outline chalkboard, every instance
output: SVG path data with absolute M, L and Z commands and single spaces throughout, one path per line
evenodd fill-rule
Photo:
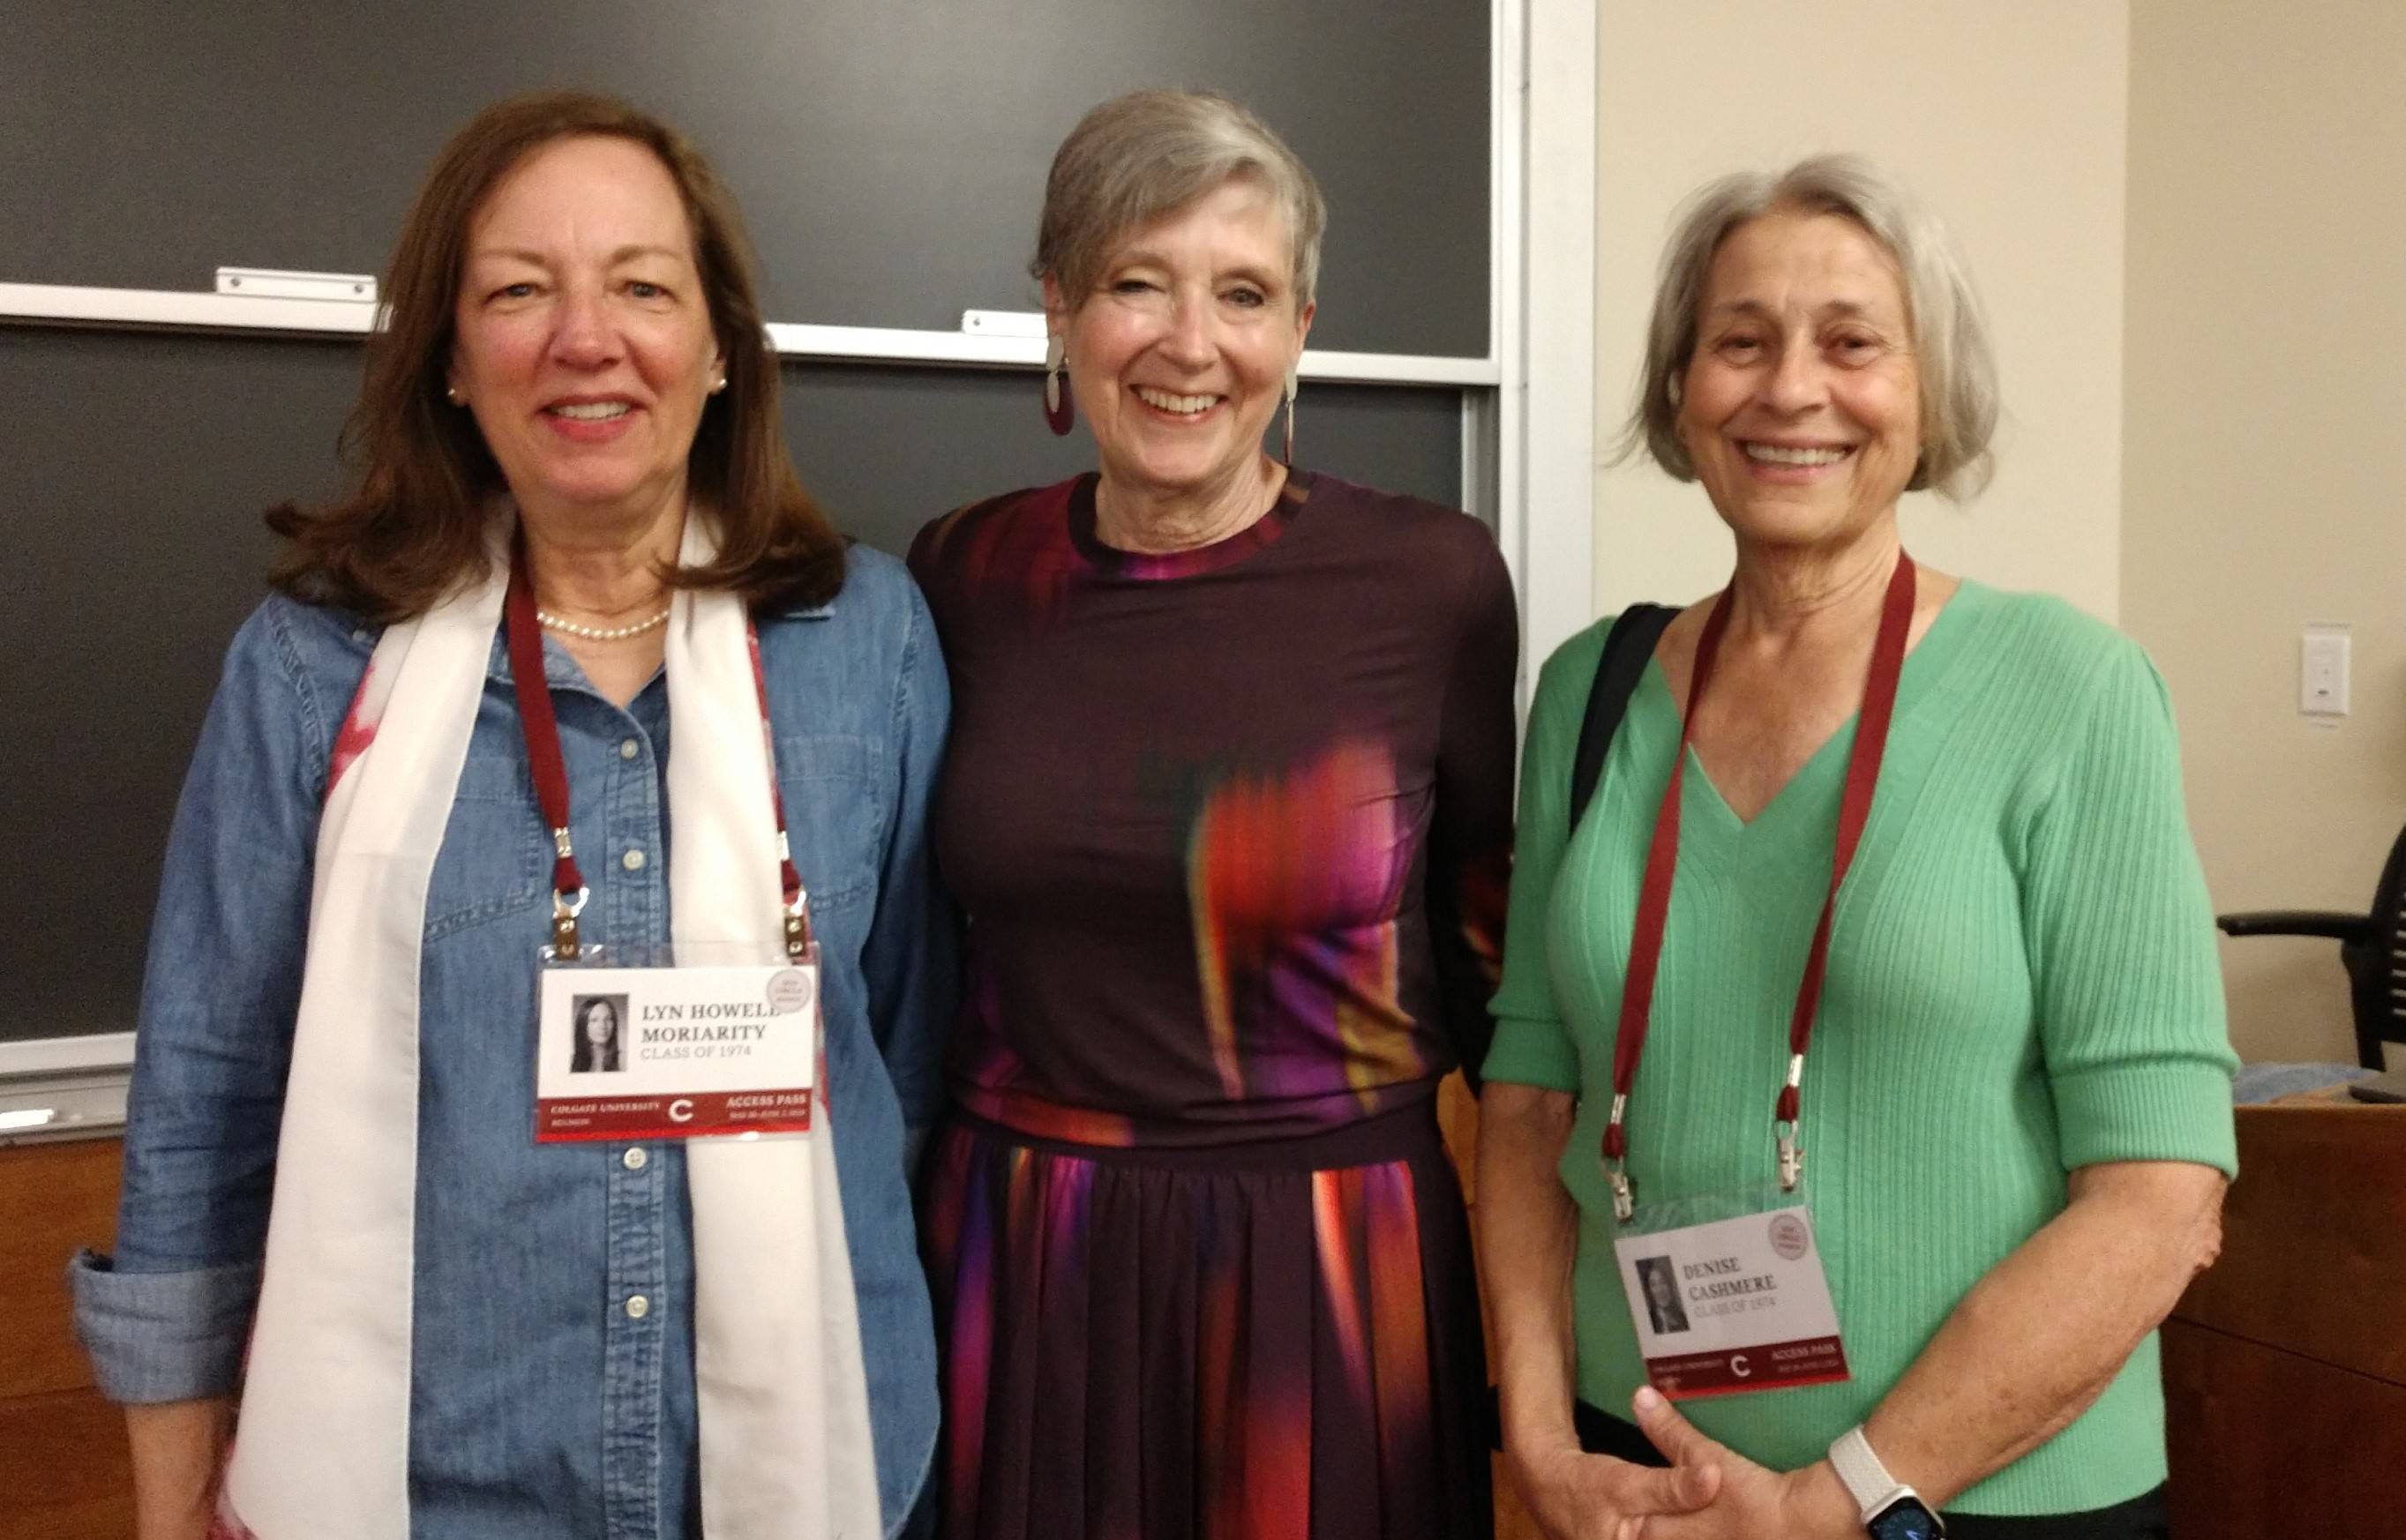
M 9 601 L 0 609 L 0 732 L 7 742 L 0 816 L 13 841 L 14 880 L 0 885 L 0 1040 L 131 1030 L 168 819 L 228 639 L 259 598 L 272 544 L 258 514 L 284 497 L 324 498 L 342 485 L 333 441 L 357 386 L 361 353 L 356 342 L 0 328 L 0 398 L 10 402 L 7 453 L 0 456 L 0 505 L 8 525 Z M 1029 373 L 797 363 L 785 369 L 786 435 L 806 478 L 839 524 L 869 544 L 899 552 L 925 520 L 974 497 L 1063 477 L 1094 463 L 1084 432 L 1055 440 L 1041 424 L 1039 380 Z M 1462 395 L 1449 389 L 1306 384 L 1300 403 L 1297 461 L 1319 470 L 1451 503 L 1460 502 Z
M 764 257 L 771 320 L 953 331 L 966 308 L 1033 309 L 1036 290 L 1026 275 L 1046 165 L 1062 134 L 1094 102 L 1141 84 L 1220 88 L 1253 105 L 1314 169 L 1331 206 L 1315 346 L 1338 350 L 1481 357 L 1489 353 L 1491 7 L 1469 0 L 758 0 L 689 7 L 616 0 L 422 0 L 380 6 L 248 0 L 167 7 L 145 0 L 13 7 L 0 40 L 0 281 L 205 290 L 218 265 L 376 273 L 403 211 L 434 149 L 479 106 L 515 91 L 572 84 L 615 90 L 663 113 L 697 139 L 735 189 Z
M 1214 87 L 1253 105 L 1314 168 L 1331 205 L 1313 345 L 1337 351 L 1482 358 L 1489 350 L 1492 9 L 1466 0 L 745 0 L 692 8 L 606 0 L 350 6 L 243 0 L 199 7 L 87 0 L 16 9 L 0 34 L 0 281 L 204 290 L 219 265 L 375 273 L 432 152 L 480 106 L 519 90 L 582 84 L 624 93 L 685 127 L 731 183 L 762 256 L 767 316 L 780 321 L 952 332 L 966 309 L 1033 309 L 1026 265 L 1052 149 L 1087 106 L 1137 85 Z M 359 377 L 357 341 L 0 327 L 0 389 L 12 404 L 0 475 L 11 576 L 0 618 L 0 730 L 9 744 L 0 808 L 21 861 L 0 900 L 0 1040 L 129 1029 L 167 821 L 227 639 L 258 599 L 271 544 L 257 516 L 271 502 L 335 491 L 334 439 Z M 870 544 L 898 550 L 927 518 L 967 499 L 1090 466 L 1091 443 L 1044 432 L 1032 374 L 951 367 L 796 362 L 785 367 L 787 440 L 837 522 Z M 1305 385 L 1298 460 L 1329 473 L 1453 503 L 1461 501 L 1463 393 L 1456 389 Z

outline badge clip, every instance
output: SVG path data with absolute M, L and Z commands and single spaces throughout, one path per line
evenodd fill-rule
M 1626 1139 L 1623 1124 L 1627 1097 L 1625 1094 L 1615 1095 L 1603 1141 L 1604 1170 L 1614 1194 L 1614 1207 L 1617 1220 L 1626 1224 L 1634 1218 L 1634 1194 L 1626 1173 L 1625 1151 Z
M 1802 1052 L 1791 1053 L 1786 1081 L 1776 1107 L 1775 1122 L 1779 1185 L 1783 1192 L 1793 1191 L 1801 1180 L 1803 1154 L 1798 1143 L 1801 1122 L 1801 1081 L 1804 1061 Z
M 554 931 L 553 955 L 559 960 L 573 962 L 579 961 L 581 951 L 578 918 L 589 897 L 589 889 L 580 886 L 572 899 L 562 892 L 555 891 Z

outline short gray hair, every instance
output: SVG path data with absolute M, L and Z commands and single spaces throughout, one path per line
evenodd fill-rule
M 1091 292 L 1111 247 L 1134 230 L 1184 207 L 1233 179 L 1252 180 L 1285 212 L 1292 246 L 1294 291 L 1297 314 L 1314 301 L 1325 205 L 1314 177 L 1294 151 L 1252 112 L 1227 97 L 1209 92 L 1147 89 L 1123 95 L 1090 109 L 1062 143 L 1049 171 L 1031 276 L 1054 278 L 1072 309 Z
M 1699 305 L 1710 266 L 1723 243 L 1739 227 L 1776 209 L 1836 215 L 1852 220 L 1886 248 L 1901 271 L 1921 392 L 1921 452 L 1907 490 L 1931 488 L 1957 502 L 1978 494 L 1992 474 L 1990 443 L 2000 411 L 1995 365 L 1977 296 L 1958 248 L 1943 224 L 1893 179 L 1862 157 L 1831 153 L 1803 160 L 1780 174 L 1737 173 L 1707 184 L 1688 201 L 1677 220 L 1658 276 L 1641 383 L 1621 446 L 1623 456 L 1641 446 L 1677 480 L 1694 480 L 1695 470 L 1677 430 L 1681 384 L 1699 339 Z

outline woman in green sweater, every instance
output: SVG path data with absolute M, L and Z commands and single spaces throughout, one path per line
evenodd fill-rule
M 1899 543 L 1898 497 L 1925 487 L 1960 499 L 1983 483 L 1996 410 L 1992 369 L 1969 286 L 1943 232 L 1861 161 L 1828 157 L 1711 185 L 1691 205 L 1665 259 L 1633 435 L 1676 478 L 1699 480 L 1736 541 L 1731 584 L 1672 619 L 1638 680 L 1586 809 L 1570 807 L 1574 751 L 1608 628 L 1568 642 L 1544 668 L 1529 728 L 1497 1036 L 1486 1062 L 1477 1221 L 1496 1337 L 1507 1462 L 1538 1519 L 1554 1537 L 2132 1537 L 2162 1534 L 2165 1472 L 2156 1326 L 2217 1247 L 2219 1198 L 2234 1167 L 2228 1047 L 2209 904 L 2182 808 L 2175 737 L 2163 684 L 2137 646 L 2056 600 L 2003 593 L 1913 565 Z

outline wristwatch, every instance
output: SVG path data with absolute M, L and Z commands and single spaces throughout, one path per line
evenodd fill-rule
M 1875 1540 L 1942 1540 L 1947 1532 L 1942 1519 L 1910 1488 L 1895 1480 L 1870 1446 L 1860 1425 L 1841 1435 L 1831 1447 L 1828 1454 L 1838 1476 L 1860 1508 L 1866 1533 Z

